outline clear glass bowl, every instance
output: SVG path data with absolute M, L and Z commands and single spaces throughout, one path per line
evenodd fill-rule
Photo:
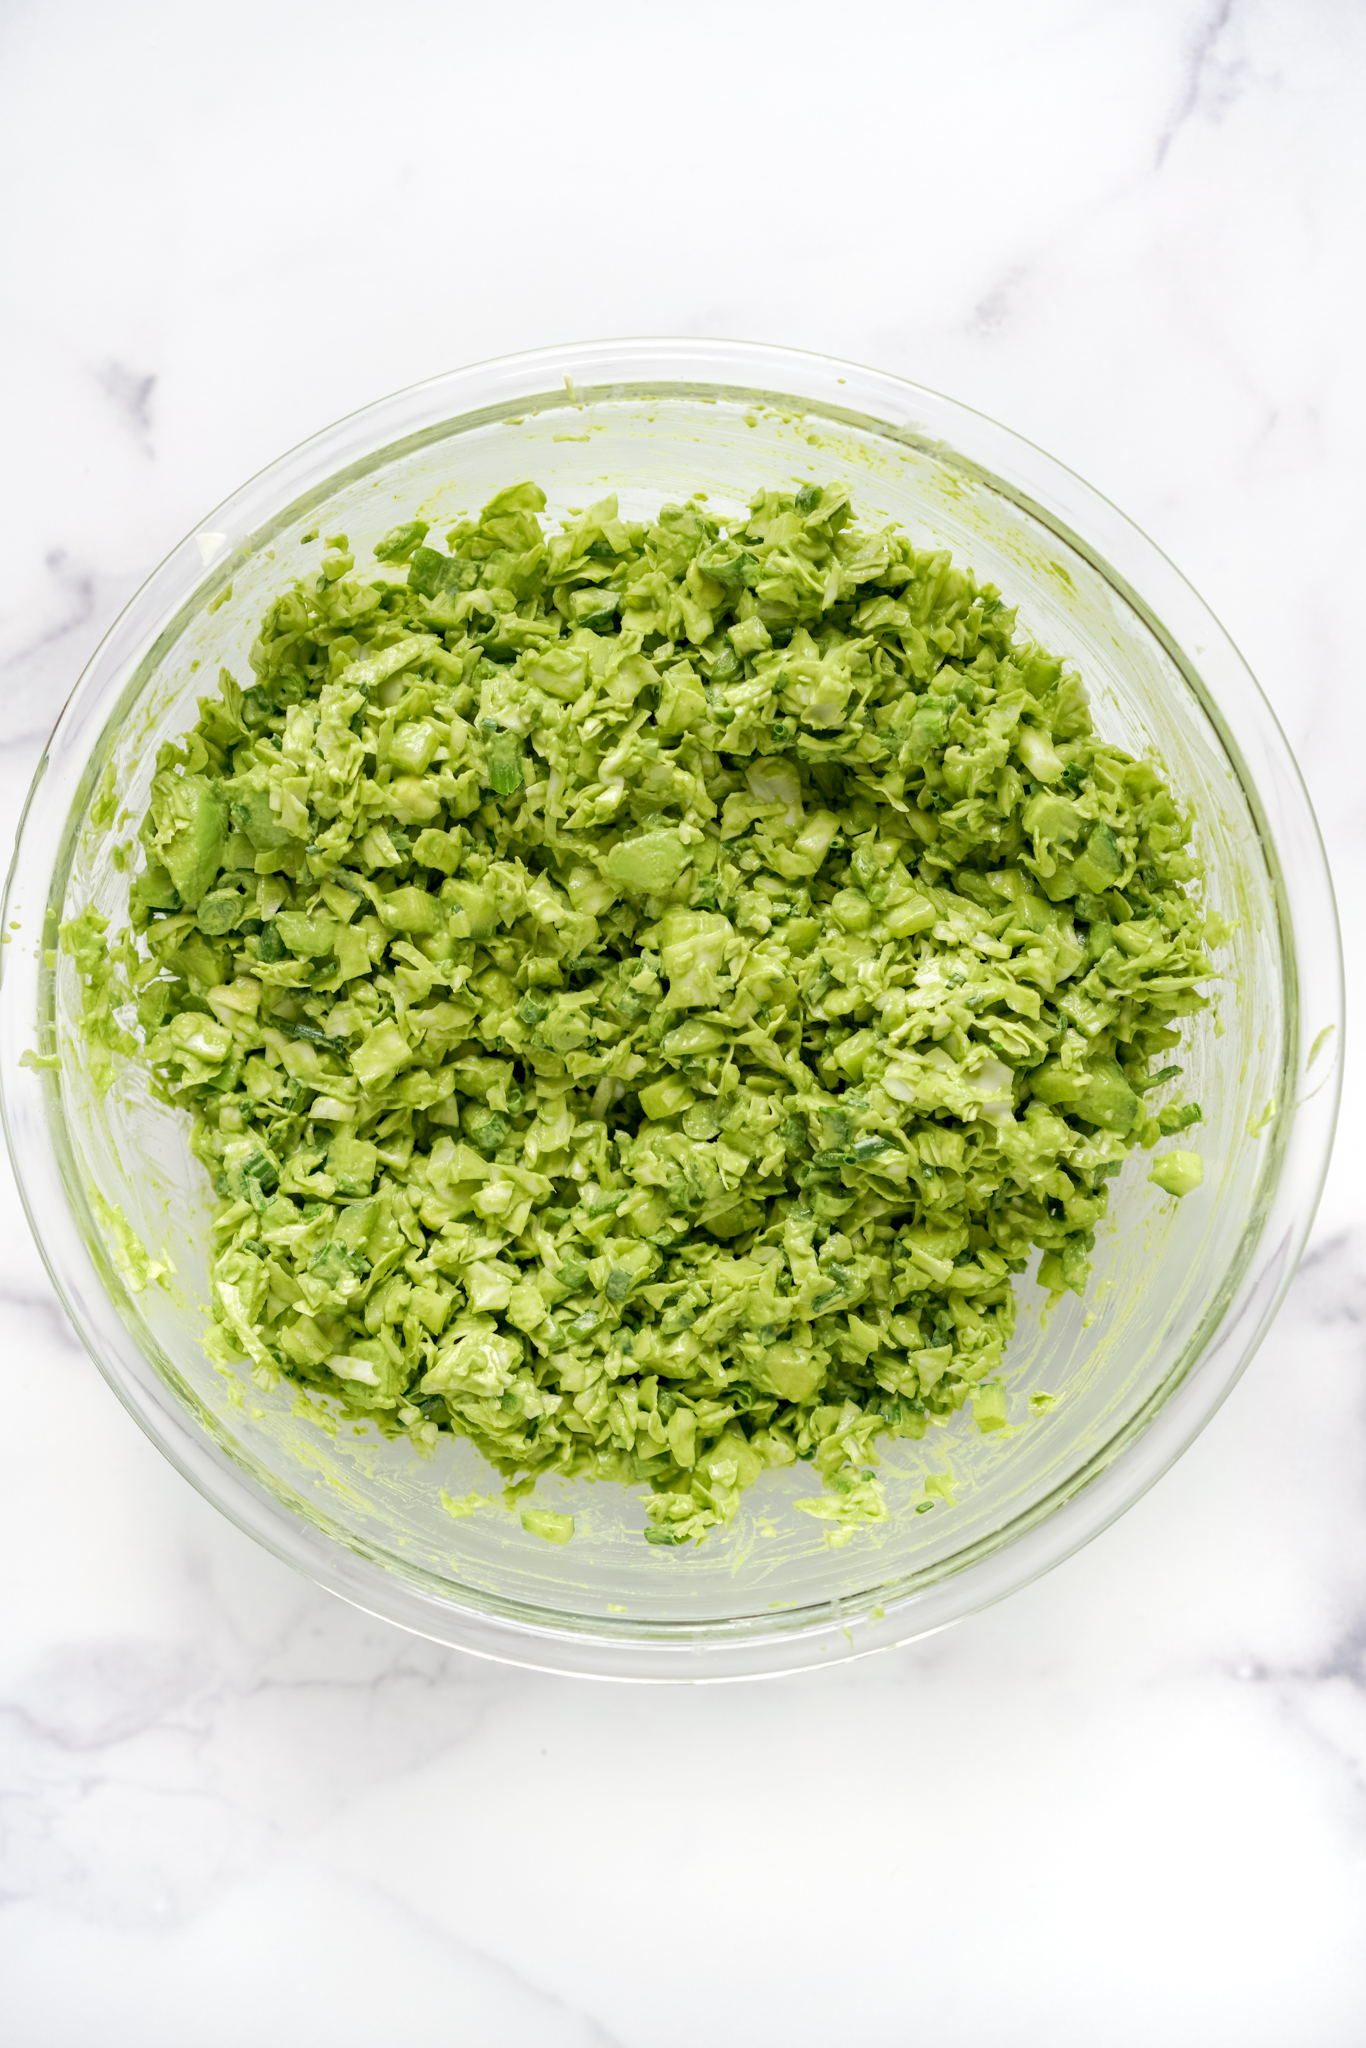
M 694 1680 L 793 1670 L 920 1636 L 1010 1592 L 1073 1551 L 1137 1498 L 1197 1434 L 1247 1363 L 1293 1274 L 1327 1166 L 1338 1093 L 1341 979 L 1332 891 L 1312 813 L 1282 733 L 1231 641 L 1176 570 L 1122 515 L 1056 462 L 985 417 L 900 379 L 816 356 L 745 344 L 655 340 L 580 346 L 492 361 L 406 390 L 326 430 L 248 483 L 167 559 L 110 630 L 59 719 L 30 795 L 8 888 L 0 1034 L 0 1082 L 9 1143 L 34 1232 L 68 1313 L 121 1400 L 181 1472 L 245 1531 L 339 1596 L 439 1641 L 534 1666 L 606 1676 Z M 1011 1430 L 988 1439 L 965 1418 L 883 1452 L 891 1520 L 836 1549 L 793 1501 L 817 1486 L 808 1468 L 764 1475 L 731 1528 L 683 1552 L 644 1544 L 641 1490 L 542 1481 L 537 1497 L 577 1516 L 573 1544 L 550 1548 L 500 1505 L 495 1478 L 469 1445 L 443 1440 L 432 1460 L 343 1426 L 332 1439 L 296 1415 L 290 1386 L 269 1395 L 217 1373 L 203 1353 L 209 1191 L 177 1115 L 151 1099 L 133 1067 L 101 1099 L 80 1060 L 76 976 L 54 952 L 58 922 L 91 901 L 120 923 L 129 879 L 110 858 L 109 797 L 140 817 L 158 743 L 183 731 L 221 662 L 239 675 L 267 597 L 317 561 L 304 533 L 346 531 L 361 565 L 381 532 L 419 509 L 435 523 L 476 508 L 507 482 L 535 477 L 555 514 L 615 490 L 632 517 L 702 489 L 717 512 L 738 511 L 756 487 L 834 478 L 846 480 L 865 519 L 894 519 L 997 583 L 1040 642 L 1079 663 L 1104 736 L 1157 759 L 1195 809 L 1212 904 L 1237 921 L 1217 1013 L 1187 1030 L 1191 1092 L 1203 1105 L 1204 1190 L 1176 1204 L 1148 1183 L 1141 1153 L 1114 1186 L 1114 1225 L 1099 1238 L 1094 1292 L 1040 1322 L 1038 1291 L 1027 1286 L 1011 1353 Z M 952 1472 L 954 1500 L 916 1515 L 927 1471 Z M 175 1270 L 139 1287 L 129 1232 Z M 24 1052 L 69 1047 L 60 1074 L 20 1065 Z M 459 1520 L 441 1504 L 474 1488 L 493 1501 Z M 1039 1420 L 1027 1408 L 1035 1390 L 1060 1397 Z

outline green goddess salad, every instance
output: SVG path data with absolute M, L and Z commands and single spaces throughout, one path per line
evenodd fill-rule
M 700 499 L 631 521 L 610 497 L 548 533 L 541 490 L 524 482 L 437 539 L 419 518 L 390 532 L 362 573 L 343 534 L 268 608 L 242 678 L 224 673 L 192 730 L 158 757 L 126 931 L 112 947 L 92 912 L 68 925 L 98 1059 L 135 1056 L 191 1121 L 193 1147 L 214 1185 L 212 1344 L 268 1387 L 283 1377 L 427 1451 L 448 1431 L 473 1442 L 517 1497 L 547 1473 L 643 1487 L 649 1542 L 681 1545 L 727 1519 L 764 1468 L 811 1462 L 824 1488 L 801 1502 L 843 1536 L 884 1513 L 876 1447 L 968 1410 L 981 1431 L 1005 1428 L 1015 1281 L 1037 1251 L 1044 1289 L 1083 1293 L 1096 1229 L 1126 1155 L 1200 1123 L 1169 1059 L 1225 929 L 1203 907 L 1189 819 L 1154 768 L 1095 737 L 1081 677 L 1021 633 L 998 591 L 894 528 L 861 528 L 840 487 L 760 492 L 742 519 L 719 522 Z M 1175 1195 L 1200 1183 L 1188 1139 L 1159 1153 L 1150 1176 Z

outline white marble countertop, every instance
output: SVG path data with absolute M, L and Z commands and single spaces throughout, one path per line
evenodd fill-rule
M 481 1664 L 368 1621 L 291 1575 L 208 1509 L 140 1437 L 63 1322 L 6 1177 L 0 1251 L 6 1442 L 0 1549 L 0 2034 L 17 2048 L 405 2042 L 500 2048 L 682 2048 L 691 2042 L 1081 2048 L 1358 2048 L 1366 2032 L 1366 1221 L 1356 1147 L 1366 1134 L 1361 1082 L 1349 1076 L 1343 1135 L 1307 1263 L 1264 1349 L 1198 1444 L 1124 1521 L 1040 1584 L 929 1643 L 802 1679 L 693 1692 L 594 1686 Z M 0 784 L 7 839 L 48 727 L 99 635 L 162 554 L 248 473 L 339 414 L 440 368 L 521 347 L 615 332 L 741 335 L 833 350 L 947 390 L 1039 441 L 1127 509 L 1182 566 L 1243 646 L 1296 747 L 1330 848 L 1360 980 L 1366 699 L 1361 686 L 1363 73 L 1366 17 L 1342 0 L 1062 0 L 626 7 L 240 4 L 229 12 L 56 0 L 8 8 L 0 28 L 4 449 Z

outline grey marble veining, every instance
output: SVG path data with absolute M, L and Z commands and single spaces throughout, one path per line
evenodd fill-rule
M 6 1467 L 0 1516 L 0 2036 L 19 2047 L 406 2041 L 476 2048 L 682 2048 L 686 2042 L 1081 2048 L 1356 2048 L 1366 2034 L 1366 1210 L 1357 1163 L 1366 1109 L 1350 1069 L 1340 1146 L 1308 1257 L 1258 1358 L 1198 1443 L 1133 1511 L 1074 1560 L 999 1608 L 914 1648 L 794 1681 L 685 1693 L 575 1684 L 466 1659 L 353 1613 L 294 1577 L 211 1512 L 141 1438 L 89 1363 L 52 1295 L 6 1170 L 0 1188 Z M 252 470 L 355 405 L 457 362 L 591 333 L 696 332 L 780 339 L 897 369 L 1007 420 L 1108 492 L 1178 561 L 1243 646 L 1299 754 L 1344 903 L 1350 985 L 1361 983 L 1366 709 L 1358 654 L 1366 418 L 1361 379 L 1365 15 L 1342 0 L 884 4 L 596 9 L 590 24 L 533 0 L 516 15 L 419 3 L 394 13 L 246 1 L 228 16 L 55 1 L 0 20 L 6 489 L 0 501 L 0 806 L 9 835 L 57 710 L 101 635 L 154 564 Z

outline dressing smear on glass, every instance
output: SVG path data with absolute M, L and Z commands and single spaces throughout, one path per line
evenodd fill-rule
M 468 1437 L 519 1494 L 544 1472 L 649 1486 L 647 1540 L 678 1545 L 725 1521 L 762 1470 L 811 1460 L 826 1490 L 802 1504 L 843 1537 L 887 1513 L 874 1467 L 880 1437 L 914 1437 L 968 1405 L 982 1431 L 1007 1425 L 1003 1354 L 1015 1320 L 1013 1282 L 1037 1248 L 1044 1288 L 1084 1292 L 1094 1231 L 1127 1152 L 1200 1123 L 1168 1060 L 1226 929 L 1203 909 L 1188 819 L 1153 768 L 1094 738 L 1082 680 L 1023 636 L 996 590 L 895 530 L 861 531 L 841 488 L 764 493 L 728 528 L 694 501 L 633 524 L 609 498 L 547 537 L 540 489 L 521 483 L 431 547 L 421 519 L 391 532 L 362 576 L 342 534 L 263 618 L 247 682 L 226 674 L 181 744 L 161 749 L 126 933 L 111 951 L 93 913 L 69 923 L 95 1059 L 138 1058 L 193 1122 L 192 1146 L 215 1183 L 213 1343 L 268 1387 L 285 1376 L 425 1448 L 444 1430 Z M 1199 1186 L 1198 1154 L 1162 1156 L 1151 1177 L 1175 1196 Z M 562 1542 L 568 1518 L 527 1510 L 525 1525 Z

